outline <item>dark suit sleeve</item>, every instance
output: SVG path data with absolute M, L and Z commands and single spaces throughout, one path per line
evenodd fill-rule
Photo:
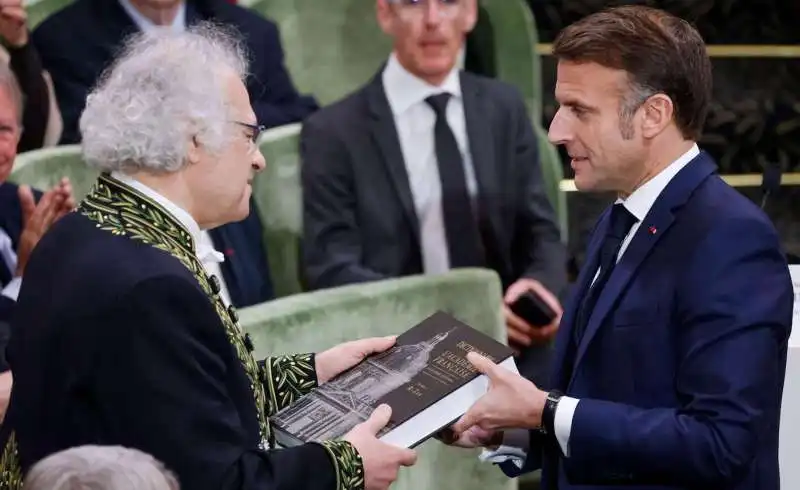
M 693 260 L 677 294 L 678 309 L 674 310 L 676 342 L 679 350 L 675 388 L 682 405 L 679 409 L 636 407 L 608 401 L 580 399 L 574 414 L 569 445 L 570 455 L 564 461 L 567 474 L 574 483 L 596 485 L 624 481 L 639 485 L 654 484 L 698 488 L 733 488 L 751 465 L 764 432 L 776 430 L 767 422 L 778 418 L 792 314 L 793 292 L 788 269 L 775 234 L 763 221 L 739 219 L 715 227 L 689 260 Z
M 260 27 L 260 38 L 259 49 L 252 67 L 254 73 L 251 82 L 252 104 L 260 124 L 271 127 L 300 122 L 320 107 L 313 97 L 300 95 L 295 88 L 284 62 L 285 58 L 278 28 L 273 22 L 265 21 Z
M 548 197 L 544 187 L 544 179 L 535 135 L 523 100 L 519 96 L 515 106 L 516 122 L 515 153 L 516 157 L 515 170 L 519 176 L 516 180 L 521 187 L 517 194 L 519 201 L 516 206 L 518 212 L 515 227 L 514 247 L 517 255 L 525 257 L 522 266 L 523 276 L 537 280 L 556 296 L 561 294 L 566 285 L 566 249 L 561 240 L 561 235 L 553 206 Z
M 95 72 L 89 60 L 82 59 L 80 54 L 81 50 L 80 44 L 70 38 L 75 31 L 65 25 L 57 15 L 42 23 L 33 33 L 31 40 L 41 58 L 42 64 L 52 79 L 60 112 L 63 120 L 63 127 L 60 144 L 71 144 L 80 142 L 79 118 L 85 106 L 85 101 L 90 89 L 96 83 Z
M 304 230 L 303 249 L 304 271 L 311 290 L 384 279 L 384 275 L 361 266 L 362 240 L 356 217 L 357 206 L 353 172 L 347 151 L 342 142 L 331 129 L 312 119 L 303 126 L 300 145 L 301 155 L 301 175 L 303 203 L 303 224 Z
M 263 452 L 254 447 L 259 435 L 247 433 L 236 406 L 253 400 L 232 400 L 228 387 L 232 377 L 230 370 L 238 361 L 210 304 L 201 291 L 184 279 L 172 276 L 144 281 L 120 301 L 120 306 L 109 313 L 107 328 L 99 334 L 107 336 L 102 345 L 107 346 L 96 372 L 100 394 L 111 420 L 106 420 L 121 437 L 120 443 L 150 453 L 178 475 L 182 488 L 202 489 L 271 490 L 361 489 L 363 485 L 363 469 L 355 449 L 348 443 L 307 444 L 288 449 Z
M 21 47 L 14 47 L 10 46 L 7 48 L 10 56 L 9 65 L 16 77 L 24 97 L 24 104 L 22 118 L 23 131 L 16 151 L 21 152 L 41 148 L 43 144 L 50 114 L 50 94 L 44 76 L 41 60 L 31 41 Z

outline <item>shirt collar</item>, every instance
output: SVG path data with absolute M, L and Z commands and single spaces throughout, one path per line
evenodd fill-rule
M 131 18 L 140 30 L 144 32 L 149 32 L 159 28 L 166 28 L 170 29 L 174 32 L 184 32 L 186 25 L 186 5 L 185 0 L 181 2 L 177 13 L 171 26 L 160 26 L 155 24 L 149 19 L 140 13 L 130 2 L 130 0 L 118 0 L 122 7 Z
M 212 241 L 208 238 L 207 234 L 203 233 L 196 221 L 187 211 L 177 205 L 167 198 L 150 187 L 131 177 L 121 172 L 115 172 L 110 175 L 115 179 L 135 189 L 154 201 L 162 207 L 176 219 L 185 227 L 192 237 L 195 245 L 195 253 L 201 262 L 209 261 L 224 262 L 224 255 L 214 249 Z
M 384 87 L 388 101 L 394 115 L 399 116 L 411 107 L 423 101 L 430 96 L 445 92 L 449 93 L 455 97 L 461 97 L 461 87 L 458 66 L 454 67 L 440 86 L 434 86 L 407 71 L 400 63 L 394 53 L 392 53 L 383 72 L 382 77 Z
M 625 199 L 617 199 L 617 203 L 622 203 L 628 211 L 636 217 L 638 221 L 642 221 L 646 216 L 658 197 L 670 182 L 678 173 L 682 169 L 691 161 L 699 155 L 699 149 L 696 143 L 689 150 L 651 179 L 638 188 L 629 196 Z

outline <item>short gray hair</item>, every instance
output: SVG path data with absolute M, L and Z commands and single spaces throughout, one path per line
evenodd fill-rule
M 232 134 L 225 88 L 225 74 L 231 72 L 244 81 L 247 75 L 247 61 L 241 39 L 233 29 L 209 23 L 201 23 L 180 33 L 170 31 L 139 33 L 129 39 L 117 60 L 104 74 L 99 84 L 89 95 L 80 122 L 83 156 L 88 165 L 102 171 L 126 171 L 175 172 L 185 165 L 189 139 L 194 138 L 213 154 L 221 151 Z
M 115 446 L 103 446 L 87 445 L 72 448 L 53 454 L 41 460 L 32 467 L 25 479 L 23 490 L 80 490 L 91 489 L 114 490 L 179 490 L 179 483 L 175 476 L 153 457 L 139 450 Z
M 23 95 L 18 80 L 8 64 L 0 63 L 0 86 L 4 89 L 15 105 L 17 118 L 16 116 L 17 123 L 21 125 L 22 121 L 24 106 Z

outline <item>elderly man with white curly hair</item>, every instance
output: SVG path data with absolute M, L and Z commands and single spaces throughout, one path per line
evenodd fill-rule
M 183 489 L 355 490 L 388 488 L 401 467 L 415 463 L 414 451 L 390 446 L 375 437 L 389 421 L 390 409 L 383 407 L 341 440 L 276 450 L 269 420 L 270 415 L 368 355 L 391 347 L 395 338 L 366 339 L 342 344 L 318 354 L 302 354 L 255 360 L 251 340 L 240 331 L 236 313 L 220 295 L 218 279 L 205 270 L 195 250 L 199 231 L 239 220 L 248 214 L 253 175 L 266 165 L 256 143 L 260 129 L 245 89 L 246 64 L 240 42 L 220 29 L 204 24 L 181 34 L 168 32 L 133 39 L 89 98 L 81 122 L 85 162 L 103 172 L 90 194 L 42 239 L 30 259 L 15 320 L 26 327 L 15 332 L 8 350 L 16 380 L 3 432 L 0 488 L 20 488 L 23 474 L 40 459 L 70 447 L 89 444 L 126 446 L 149 453 L 175 472 Z

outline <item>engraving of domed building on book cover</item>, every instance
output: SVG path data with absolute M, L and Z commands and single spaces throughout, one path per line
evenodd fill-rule
M 316 442 L 334 439 L 343 436 L 354 426 L 368 419 L 380 400 L 386 395 L 407 384 L 427 366 L 435 346 L 447 338 L 455 328 L 423 341 L 408 345 L 398 345 L 382 354 L 369 358 L 351 371 L 319 387 L 313 392 L 277 414 L 273 419 L 286 431 L 301 441 Z M 392 429 L 390 423 L 378 436 Z

